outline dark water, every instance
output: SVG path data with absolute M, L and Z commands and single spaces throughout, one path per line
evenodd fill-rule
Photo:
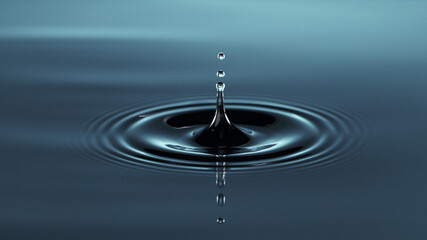
M 155 2 L 72 2 L 42 1 L 36 4 L 23 1 L 5 1 L 0 9 L 0 152 L 0 239 L 315 239 L 426 239 L 427 211 L 426 174 L 427 58 L 426 3 L 422 1 L 330 2 L 297 1 Z M 123 132 L 123 125 L 140 127 L 138 115 L 150 106 L 168 106 L 186 101 L 209 112 L 213 112 L 215 73 L 220 68 L 226 71 L 227 96 L 230 101 L 230 116 L 238 116 L 242 105 L 262 100 L 300 111 L 304 109 L 344 125 L 332 124 L 337 131 L 327 142 L 337 139 L 338 146 L 318 148 L 316 152 L 325 153 L 318 163 L 291 169 L 280 165 L 260 170 L 225 172 L 226 185 L 218 189 L 216 182 L 224 173 L 220 165 L 212 168 L 218 172 L 179 169 L 177 162 L 168 162 L 166 168 L 144 164 L 127 164 L 119 148 L 111 148 L 113 159 L 95 154 L 97 147 L 116 139 L 107 134 L 112 131 L 130 141 L 136 132 Z M 125 123 L 116 128 L 104 128 L 102 124 L 116 124 L 121 117 Z M 216 54 L 221 50 L 228 57 L 219 64 Z M 303 141 L 306 145 L 323 135 L 321 133 Z M 219 216 L 226 220 L 223 224 L 216 224 Z M 296 120 L 293 126 L 307 129 Z M 81 131 L 91 126 L 97 131 Z M 125 122 L 129 115 L 138 117 Z M 97 133 L 106 134 L 100 141 Z M 164 159 L 156 155 L 155 160 Z

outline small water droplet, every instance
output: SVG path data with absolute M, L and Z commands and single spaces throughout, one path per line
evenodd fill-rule
M 216 85 L 216 87 L 217 91 L 222 92 L 225 88 L 225 83 L 221 82 L 218 82 Z
M 221 60 L 225 59 L 225 54 L 223 52 L 219 52 L 217 55 L 217 57 L 220 61 Z
M 225 76 L 225 72 L 222 70 L 220 70 L 216 73 L 217 77 L 223 78 Z
M 219 194 L 218 194 L 216 198 L 218 206 L 222 207 L 223 205 L 224 207 L 225 201 L 225 195 L 221 193 Z
M 217 223 L 220 224 L 226 223 L 225 222 L 226 220 L 224 218 L 220 217 L 217 219 Z

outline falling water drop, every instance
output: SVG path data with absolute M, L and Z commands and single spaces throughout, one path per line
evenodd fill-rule
M 217 57 L 220 61 L 221 60 L 225 59 L 225 54 L 223 52 L 219 52 L 217 55 Z
M 217 223 L 220 224 L 226 223 L 225 222 L 226 220 L 224 218 L 220 217 L 217 219 Z
M 225 195 L 221 193 L 219 194 L 218 194 L 216 198 L 218 206 L 222 207 L 223 205 L 224 207 L 225 201 Z
M 221 78 L 225 77 L 225 72 L 223 70 L 219 70 L 216 74 L 218 78 L 219 77 Z

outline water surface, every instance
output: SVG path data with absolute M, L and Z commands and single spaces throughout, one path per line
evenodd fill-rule
M 35 3 L 20 1 L 5 1 L 0 10 L 0 142 L 1 162 L 0 173 L 0 235 L 2 239 L 247 239 L 426 239 L 426 146 L 427 58 L 426 3 L 422 1 L 326 2 L 304 1 L 179 1 L 118 2 L 84 1 L 62 2 L 48 0 Z M 294 102 L 338 110 L 355 116 L 366 130 L 360 140 L 363 146 L 360 150 L 326 167 L 303 169 L 299 171 L 266 171 L 244 174 L 226 174 L 227 184 L 219 190 L 227 197 L 224 207 L 218 207 L 216 197 L 219 192 L 214 174 L 200 174 L 154 171 L 114 164 L 84 156 L 74 143 L 82 126 L 90 119 L 100 114 L 137 105 L 143 106 L 180 99 L 214 97 L 213 89 L 219 67 L 227 72 L 227 95 L 239 99 L 269 98 L 281 102 Z M 220 50 L 228 57 L 219 64 L 216 55 Z M 215 222 L 220 216 L 227 220 L 223 225 Z

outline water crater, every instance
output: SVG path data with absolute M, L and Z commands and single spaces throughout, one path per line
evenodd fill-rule
M 362 128 L 350 114 L 330 109 L 292 103 L 278 103 L 271 101 L 240 99 L 224 102 L 225 82 L 217 82 L 216 87 L 216 103 L 206 99 L 180 102 L 151 107 L 137 106 L 107 113 L 94 118 L 86 124 L 83 146 L 91 154 L 108 161 L 138 167 L 198 172 L 218 170 L 218 166 L 222 165 L 223 171 L 248 171 L 266 169 L 309 167 L 328 164 L 350 154 L 357 149 L 361 142 L 358 138 L 362 132 Z M 225 78 L 225 71 L 220 70 L 215 74 L 221 79 Z M 221 51 L 216 55 L 219 60 L 225 59 L 225 54 Z
M 218 91 L 216 104 L 210 99 L 197 99 L 158 106 L 146 107 L 139 105 L 110 112 L 94 117 L 85 124 L 82 145 L 86 152 L 99 159 L 124 165 L 147 169 L 155 169 L 194 172 L 215 172 L 218 162 L 224 162 L 228 172 L 237 171 L 257 171 L 265 169 L 312 167 L 332 163 L 356 151 L 361 142 L 359 137 L 362 133 L 362 128 L 354 117 L 341 111 L 293 103 L 278 103 L 273 101 L 240 99 L 229 100 L 224 105 L 223 92 Z

